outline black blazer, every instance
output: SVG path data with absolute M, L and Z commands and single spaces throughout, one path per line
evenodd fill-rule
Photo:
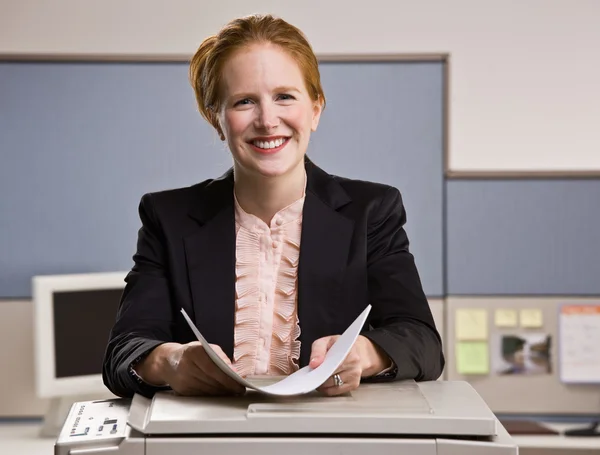
M 389 379 L 436 380 L 444 368 L 441 341 L 425 296 L 404 229 L 406 217 L 399 190 L 389 186 L 328 175 L 306 158 L 307 186 L 304 207 L 298 275 L 298 313 L 301 330 L 300 367 L 308 364 L 312 342 L 321 337 L 342 333 L 369 303 L 372 308 L 363 334 L 383 349 L 396 364 L 397 370 Z M 218 344 L 231 359 L 233 353 L 235 296 L 235 228 L 233 186 L 233 173 L 231 169 L 220 178 L 206 181 L 190 187 L 143 195 L 139 208 L 141 222 L 133 268 L 128 275 L 114 327 L 111 332 L 103 364 L 103 379 L 107 387 L 118 396 L 130 396 L 137 392 L 150 397 L 157 389 L 137 382 L 128 367 L 163 341 L 186 343 L 196 339 L 179 311 L 185 309 L 209 343 Z

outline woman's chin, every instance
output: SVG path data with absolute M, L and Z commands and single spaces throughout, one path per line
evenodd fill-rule
M 297 167 L 299 163 L 294 163 L 287 160 L 262 160 L 254 165 L 255 173 L 259 174 L 264 177 L 270 178 L 274 178 L 292 174 Z
M 236 167 L 239 167 L 239 171 L 243 172 L 249 176 L 254 175 L 255 177 L 270 178 L 276 178 L 294 174 L 294 171 L 300 167 L 304 168 L 304 156 L 292 158 L 289 154 L 281 153 L 282 151 L 269 156 L 257 156 L 247 155 L 243 157 L 241 155 L 236 161 Z
M 257 168 L 256 173 L 262 177 L 267 178 L 276 178 L 284 176 L 288 174 L 289 174 L 289 170 L 285 169 L 271 168 Z

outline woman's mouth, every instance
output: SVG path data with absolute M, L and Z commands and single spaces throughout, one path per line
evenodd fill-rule
M 257 139 L 250 142 L 250 144 L 254 150 L 260 153 L 266 154 L 270 154 L 275 153 L 282 149 L 288 143 L 290 138 L 284 137 L 279 137 L 274 139 Z

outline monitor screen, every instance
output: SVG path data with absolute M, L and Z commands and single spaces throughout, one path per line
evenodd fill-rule
M 125 285 L 126 272 L 108 272 L 104 273 L 76 274 L 33 276 L 34 332 L 36 387 L 39 398 L 55 398 L 76 395 L 94 395 L 101 399 L 108 391 L 102 380 L 102 363 L 111 330 L 115 322 L 119 304 Z
M 102 362 L 110 331 L 114 323 L 123 288 L 104 289 L 54 292 L 53 297 L 55 369 L 56 378 L 71 377 L 98 374 L 102 372 Z

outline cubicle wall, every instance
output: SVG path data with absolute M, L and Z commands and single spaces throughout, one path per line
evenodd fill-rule
M 470 296 L 466 297 L 449 297 L 446 301 L 447 320 L 446 331 L 446 350 L 449 360 L 446 370 L 446 378 L 450 380 L 467 380 L 473 385 L 492 409 L 497 413 L 560 414 L 600 414 L 600 383 L 580 383 L 561 380 L 561 373 L 579 359 L 598 364 L 599 360 L 594 354 L 599 348 L 581 343 L 576 350 L 561 350 L 561 345 L 569 341 L 565 337 L 573 337 L 573 333 L 566 333 L 560 330 L 559 317 L 564 313 L 563 306 L 600 306 L 600 297 L 588 298 L 568 296 L 553 297 Z M 537 353 L 524 362 L 524 368 L 515 368 L 514 353 L 527 356 L 527 350 Z M 598 343 L 598 336 L 589 334 L 592 343 Z
M 138 226 L 137 206 L 143 193 L 187 185 L 222 174 L 232 163 L 228 151 L 198 113 L 185 62 L 6 62 L 0 63 L 0 149 L 3 155 L 0 170 L 0 213 L 5 214 L 0 225 L 0 299 L 0 319 L 18 321 L 31 314 L 31 277 L 40 274 L 80 273 L 125 270 L 131 266 Z M 443 330 L 443 230 L 444 86 L 445 62 L 439 59 L 423 61 L 322 61 L 321 68 L 327 103 L 318 131 L 312 137 L 309 152 L 310 159 L 329 172 L 355 178 L 370 179 L 397 186 L 402 193 L 408 216 L 407 230 L 424 286 L 439 326 Z M 34 399 L 33 381 L 21 381 L 17 387 L 0 389 L 0 416 L 32 415 L 47 403 Z M 19 355 L 11 360 L 11 383 L 22 377 L 32 377 L 33 351 L 24 331 L 20 338 L 1 332 L 0 344 L 14 346 Z
M 600 196 L 600 180 L 571 178 L 486 180 L 482 178 L 449 180 L 443 177 L 447 114 L 444 61 L 364 61 L 348 59 L 344 62 L 322 61 L 322 74 L 328 104 L 308 152 L 313 160 L 331 173 L 389 183 L 401 189 L 408 214 L 407 231 L 436 323 L 443 335 L 447 362 L 444 378 L 469 380 L 497 413 L 600 413 L 600 387 L 594 384 L 567 385 L 560 382 L 557 371 L 557 307 L 559 303 L 592 302 L 600 295 L 600 222 L 597 207 Z M 23 305 L 28 304 L 32 275 L 122 270 L 130 267 L 139 220 L 136 211 L 142 193 L 190 184 L 223 173 L 231 163 L 228 153 L 213 131 L 204 124 L 195 107 L 184 63 L 79 62 L 0 62 L 0 97 L 1 101 L 0 148 L 4 156 L 0 170 L 0 213 L 8 214 L 1 225 L 0 248 L 0 298 L 24 297 Z M 490 363 L 499 350 L 499 336 L 540 333 L 551 335 L 551 372 L 543 375 L 498 375 Z M 477 333 L 475 348 L 460 348 L 461 359 L 457 357 L 456 309 L 485 309 L 486 333 Z M 495 309 L 518 309 L 516 326 L 497 326 Z M 530 322 L 541 315 L 542 327 L 521 327 L 520 309 L 532 309 Z M 26 358 L 19 374 L 29 374 Z M 12 408 L 1 413 L 16 416 L 19 410 Z M 477 355 L 488 356 L 486 369 Z
M 447 295 L 533 295 L 537 296 L 570 295 L 600 295 L 600 180 L 559 177 L 545 179 L 449 180 L 447 184 L 446 203 Z
M 582 304 L 600 305 L 600 214 L 597 207 L 600 200 L 600 179 L 585 179 L 557 176 L 553 178 L 518 179 L 490 179 L 451 180 L 447 181 L 445 230 L 447 291 L 446 320 L 446 342 L 449 361 L 446 370 L 446 379 L 464 379 L 472 383 L 496 412 L 510 413 L 565 414 L 600 414 L 600 338 L 597 344 L 583 345 L 569 355 L 591 359 L 589 363 L 598 365 L 587 385 L 561 382 L 560 366 L 567 355 L 560 355 L 566 336 L 560 333 L 558 320 L 562 306 Z M 538 363 L 523 369 L 514 367 L 520 363 L 514 356 L 524 354 L 523 349 L 516 349 L 515 343 L 544 350 L 544 339 L 548 342 L 549 365 L 546 370 L 540 368 L 542 354 L 537 357 Z M 600 327 L 593 316 L 587 324 L 600 332 Z
M 218 177 L 232 165 L 229 152 L 196 110 L 194 94 L 187 80 L 187 63 L 80 62 L 0 62 L 0 98 L 1 102 L 0 145 L 3 155 L 0 171 L 0 212 L 4 217 L 0 239 L 0 297 L 10 298 L 31 296 L 30 281 L 33 275 L 126 270 L 131 267 L 139 221 L 136 208 L 143 193 L 193 184 L 204 179 Z M 407 229 L 426 293 L 435 298 L 443 295 L 442 249 L 444 65 L 443 61 L 403 62 L 346 61 L 321 63 L 321 72 L 327 103 L 318 131 L 312 136 L 308 156 L 328 172 L 355 178 L 370 179 L 397 186 L 402 193 L 408 216 Z

